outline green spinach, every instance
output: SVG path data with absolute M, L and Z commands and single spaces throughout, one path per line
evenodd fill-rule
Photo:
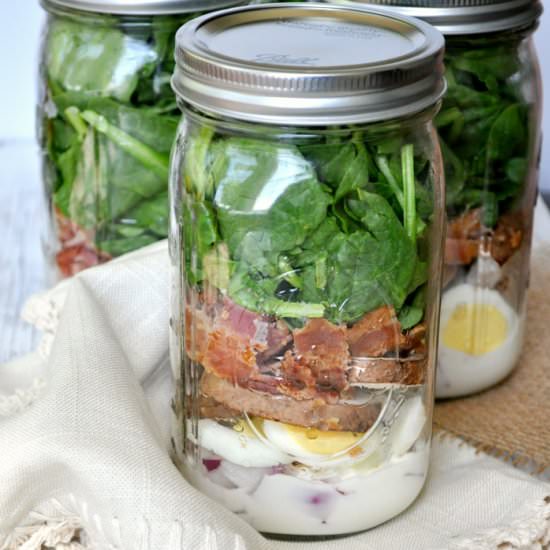
M 446 57 L 446 75 L 449 87 L 436 122 L 440 136 L 446 172 L 448 214 L 452 218 L 470 209 L 481 207 L 485 225 L 490 228 L 496 225 L 498 218 L 516 204 L 524 188 L 530 145 L 529 129 L 531 125 L 529 114 L 530 105 L 525 97 L 519 77 L 522 63 L 518 51 L 518 40 L 512 35 L 507 38 L 507 42 L 482 39 L 467 41 L 462 38 L 449 38 Z
M 418 300 L 427 279 L 427 263 L 417 242 L 424 241 L 433 209 L 430 192 L 426 187 L 430 172 L 428 159 L 403 138 L 370 142 L 359 132 L 293 145 L 258 139 L 226 136 L 206 127 L 188 135 L 182 173 L 183 186 L 182 237 L 188 282 L 192 285 L 210 284 L 217 287 L 234 301 L 249 310 L 286 318 L 295 326 L 304 318 L 324 317 L 335 323 L 353 323 L 370 311 L 384 305 L 394 306 L 409 329 L 423 319 L 425 305 Z
M 67 219 L 81 229 L 90 240 L 87 244 L 91 250 L 116 256 L 167 236 L 167 190 L 169 155 L 180 117 L 170 85 L 170 78 L 174 68 L 174 40 L 176 29 L 192 15 L 178 17 L 157 17 L 137 23 L 110 16 L 94 16 L 90 18 L 57 15 L 51 16 L 45 41 L 42 66 L 43 78 L 42 139 L 46 155 L 47 184 L 53 195 L 53 205 L 60 220 Z M 71 272 L 70 265 L 60 266 L 64 272 Z

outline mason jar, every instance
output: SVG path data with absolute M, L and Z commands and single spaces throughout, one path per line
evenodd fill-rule
M 344 4 L 368 7 L 383 5 L 395 13 L 419 17 L 437 27 L 446 37 L 446 75 L 448 90 L 436 120 L 445 166 L 448 222 L 445 261 L 445 288 L 443 292 L 436 397 L 455 397 L 477 392 L 496 384 L 510 374 L 519 359 L 523 345 L 526 316 L 526 292 L 528 287 L 532 228 L 538 180 L 541 140 L 541 79 L 532 37 L 542 11 L 542 4 L 537 0 L 466 0 L 458 4 L 452 0 L 435 0 L 428 6 L 421 0 L 370 0 Z
M 150 0 L 41 0 L 47 14 L 41 51 L 38 132 L 42 153 L 43 177 L 51 221 L 44 243 L 47 257 L 62 276 L 70 276 L 84 269 L 166 237 L 168 230 L 168 171 L 169 155 L 179 119 L 179 112 L 170 85 L 174 64 L 173 56 L 175 32 L 179 26 L 199 13 L 242 2 L 227 0 L 165 0 L 161 2 Z
M 399 514 L 413 502 L 424 485 L 428 464 L 443 249 L 444 196 L 441 158 L 433 123 L 444 88 L 442 73 L 443 37 L 424 22 L 384 13 L 310 4 L 273 4 L 226 10 L 188 22 L 177 34 L 174 88 L 184 115 L 171 161 L 172 352 L 175 382 L 173 444 L 175 462 L 191 483 L 266 534 L 296 537 L 338 535 L 368 529 Z

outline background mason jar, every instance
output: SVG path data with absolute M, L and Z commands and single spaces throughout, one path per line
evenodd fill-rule
M 38 127 L 43 163 L 43 177 L 52 218 L 46 244 L 47 256 L 57 264 L 60 274 L 66 276 L 166 237 L 168 221 L 168 170 L 169 154 L 180 115 L 169 83 L 174 66 L 174 34 L 181 24 L 204 11 L 238 3 L 230 0 L 203 2 L 178 0 L 146 5 L 141 2 L 58 0 L 45 0 L 43 5 L 48 12 L 41 52 Z
M 178 61 L 173 83 L 184 112 L 173 155 L 171 172 L 172 348 L 175 381 L 173 444 L 175 462 L 194 485 L 238 514 L 259 530 L 274 535 L 306 536 L 337 535 L 370 528 L 400 513 L 416 498 L 424 483 L 428 465 L 443 238 L 444 197 L 440 153 L 432 120 L 442 93 L 442 36 L 426 25 L 355 10 L 284 5 L 227 10 L 226 14 L 189 23 L 177 33 Z M 387 46 L 372 50 L 373 37 Z
M 446 247 L 445 287 L 442 302 L 439 364 L 436 397 L 453 397 L 480 391 L 497 383 L 509 374 L 519 359 L 523 342 L 534 208 L 537 192 L 541 147 L 542 92 L 540 72 L 532 36 L 543 8 L 538 0 L 509 1 L 503 0 L 455 2 L 438 0 L 429 4 L 414 0 L 375 0 L 351 2 L 345 0 L 339 3 L 363 7 L 382 6 L 392 12 L 419 17 L 437 27 L 446 37 L 445 65 L 448 88 L 441 111 L 436 119 L 445 165 L 448 224 Z

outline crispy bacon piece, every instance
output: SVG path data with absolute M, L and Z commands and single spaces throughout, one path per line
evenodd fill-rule
M 87 268 L 107 262 L 111 259 L 110 255 L 96 249 L 93 243 L 92 235 L 82 229 L 75 223 L 71 220 L 63 215 L 57 208 L 55 212 L 58 232 L 58 236 L 62 249 L 56 255 L 56 262 L 60 270 L 64 277 L 72 276 Z
M 187 355 L 193 360 L 202 363 L 208 347 L 209 339 L 209 332 L 212 327 L 211 320 L 204 309 L 192 309 L 187 305 L 185 312 L 185 346 Z
M 445 243 L 445 262 L 449 265 L 469 265 L 477 258 L 479 251 L 479 240 L 469 239 L 456 239 L 448 236 Z
M 201 309 L 186 308 L 185 331 L 187 354 L 204 368 L 202 385 L 204 395 L 212 398 L 218 403 L 232 409 L 300 425 L 320 427 L 324 429 L 351 429 L 359 431 L 368 424 L 357 412 L 342 424 L 336 412 L 344 414 L 347 409 L 339 409 L 352 385 L 371 384 L 420 384 L 424 380 L 426 364 L 425 353 L 425 327 L 421 324 L 404 333 L 392 307 L 382 307 L 369 313 L 351 328 L 333 324 L 325 319 L 310 319 L 303 328 L 290 331 L 284 322 L 246 310 L 224 297 L 223 303 L 208 303 L 199 298 Z M 271 346 L 276 350 L 286 347 L 283 357 L 273 353 Z M 266 360 L 257 361 L 262 355 Z
M 245 309 L 225 297 L 221 308 L 211 305 L 202 304 L 202 309 L 193 309 L 187 305 L 185 313 L 185 330 L 186 350 L 189 357 L 200 363 L 207 371 L 244 387 L 255 384 L 266 388 L 267 381 L 262 378 L 257 359 L 261 353 L 266 354 L 270 348 L 277 349 L 284 343 L 291 341 L 291 333 L 283 321 L 275 321 L 271 318 Z
M 426 368 L 425 353 L 425 340 L 426 328 L 424 324 L 419 324 L 403 335 L 400 324 L 392 308 L 384 306 L 366 315 L 348 331 L 348 339 L 354 358 L 353 365 L 348 374 L 349 383 L 373 384 L 378 383 L 419 384 L 423 382 Z M 391 357 L 383 357 L 391 353 Z
M 405 340 L 401 330 L 401 326 L 395 314 L 395 310 L 388 306 L 384 306 L 368 313 L 351 328 L 347 332 L 347 338 L 352 355 L 357 356 L 379 357 L 389 352 L 397 349 L 403 344 Z
M 501 265 L 507 261 L 520 246 L 523 239 L 523 225 L 520 213 L 506 214 L 500 217 L 495 228 L 489 231 L 485 231 L 481 223 L 481 209 L 476 209 L 466 212 L 448 223 L 445 256 L 445 262 L 449 265 L 469 265 L 476 259 L 483 248 L 488 249 L 492 257 Z
M 426 365 L 426 360 L 424 356 L 414 360 L 399 360 L 388 358 L 369 359 L 354 363 L 348 374 L 350 384 L 395 384 L 414 385 L 423 383 L 425 377 Z
M 245 385 L 257 369 L 255 353 L 253 347 L 249 344 L 247 339 L 231 333 L 229 331 L 217 329 L 210 333 L 206 350 L 201 362 L 206 371 L 215 373 L 219 377 L 232 381 L 236 384 Z
M 287 351 L 281 364 L 281 371 L 285 380 L 280 390 L 296 399 L 310 399 L 319 396 L 329 402 L 338 400 L 338 394 L 347 388 L 346 370 L 350 360 L 349 348 L 346 339 L 346 327 L 335 325 L 324 319 L 313 319 L 308 321 L 304 327 L 293 332 L 294 340 L 294 347 L 292 351 Z
M 420 323 L 405 333 L 402 339 L 401 347 L 401 351 L 407 351 L 415 355 L 424 355 L 426 348 L 425 338 L 426 336 L 426 326 L 424 323 Z
M 500 264 L 504 264 L 521 245 L 523 238 L 523 226 L 521 218 L 516 214 L 504 214 L 499 220 L 495 229 L 491 244 L 491 254 L 496 261 Z

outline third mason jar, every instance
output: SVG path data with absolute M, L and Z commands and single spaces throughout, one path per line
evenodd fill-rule
M 41 0 L 47 14 L 42 47 L 38 131 L 42 154 L 43 178 L 51 217 L 50 230 L 44 241 L 47 257 L 60 276 L 70 276 L 82 270 L 166 237 L 168 229 L 168 172 L 169 154 L 176 131 L 179 112 L 169 85 L 174 65 L 173 55 L 175 31 L 186 21 L 207 11 L 242 3 L 236 0 Z
M 393 12 L 419 17 L 437 27 L 446 37 L 446 75 L 448 90 L 436 122 L 445 163 L 448 224 L 445 260 L 445 288 L 442 300 L 439 358 L 436 395 L 440 397 L 455 397 L 479 391 L 498 383 L 510 373 L 519 360 L 524 339 L 526 299 L 534 208 L 537 190 L 541 134 L 541 79 L 532 37 L 542 11 L 542 4 L 537 0 L 435 0 L 429 3 L 419 0 L 370 0 L 351 3 L 356 6 L 384 5 Z
M 172 83 L 184 114 L 173 153 L 171 170 L 172 348 L 175 379 L 173 445 L 176 464 L 197 488 L 219 501 L 263 533 L 293 537 L 339 535 L 374 527 L 405 510 L 422 490 L 428 465 L 443 245 L 444 196 L 440 153 L 433 123 L 445 85 L 442 76 L 443 37 L 437 30 L 417 20 L 370 11 L 312 4 L 276 4 L 227 10 L 201 17 L 185 25 L 176 35 L 177 66 Z

